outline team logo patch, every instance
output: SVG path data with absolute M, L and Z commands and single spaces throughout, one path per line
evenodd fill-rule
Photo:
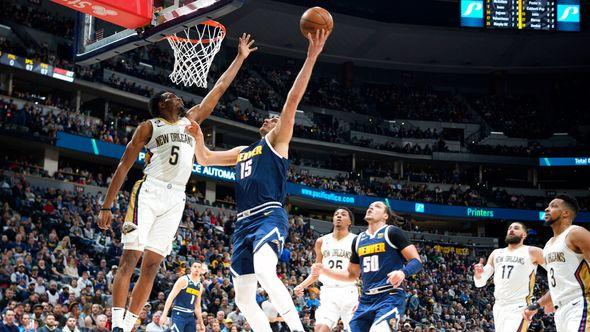
M 378 239 L 383 238 L 384 234 L 383 236 L 383 233 L 379 233 L 377 237 Z

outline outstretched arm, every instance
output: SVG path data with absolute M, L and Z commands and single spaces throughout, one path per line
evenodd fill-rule
M 300 297 L 303 296 L 304 290 L 312 284 L 317 281 L 319 276 L 312 273 L 311 273 L 301 284 L 297 285 L 294 289 L 296 295 Z M 322 242 L 322 238 L 318 238 L 315 243 L 315 247 L 314 248 L 316 256 L 315 263 L 321 263 L 323 259 L 323 255 L 321 251 Z
M 137 159 L 140 152 L 150 139 L 153 131 L 151 123 L 146 121 L 138 126 L 131 140 L 127 145 L 123 155 L 113 175 L 112 180 L 109 186 L 98 217 L 97 223 L 100 229 L 109 229 L 112 219 L 112 212 L 110 211 L 116 196 L 120 189 L 127 175 L 129 170 L 133 165 Z
M 246 147 L 241 146 L 225 151 L 212 151 L 206 147 L 203 134 L 198 123 L 191 121 L 191 125 L 186 127 L 187 132 L 195 139 L 195 155 L 198 163 L 203 166 L 230 166 L 235 165 L 240 151 Z
M 274 149 L 284 158 L 288 158 L 288 146 L 293 134 L 293 130 L 297 108 L 304 94 L 310 78 L 313 68 L 330 32 L 323 30 L 316 30 L 315 37 L 308 33 L 309 46 L 305 62 L 288 94 L 287 98 L 278 122 L 275 128 L 268 134 L 268 138 Z
M 207 95 L 203 99 L 200 104 L 195 105 L 187 112 L 186 117 L 191 120 L 201 123 L 213 112 L 218 102 L 235 78 L 244 61 L 249 55 L 252 52 L 257 50 L 257 47 L 251 48 L 255 40 L 250 40 L 251 36 L 244 33 L 239 39 L 238 53 L 233 61 L 224 73 L 217 81 L 215 85 Z

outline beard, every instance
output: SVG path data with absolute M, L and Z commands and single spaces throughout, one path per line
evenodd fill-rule
M 188 110 L 187 109 L 185 106 L 181 105 L 182 106 L 179 106 L 178 112 L 178 116 L 180 117 L 184 117 L 186 114 Z
M 518 236 L 514 235 L 513 236 L 507 235 L 505 239 L 505 242 L 508 244 L 517 244 L 521 242 L 522 238 Z
M 544 221 L 543 226 L 550 226 L 559 220 L 561 216 L 561 214 L 556 218 L 554 218 L 549 215 L 549 219 Z

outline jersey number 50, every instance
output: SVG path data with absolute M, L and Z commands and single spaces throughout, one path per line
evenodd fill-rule
M 367 273 L 368 272 L 375 272 L 379 270 L 379 256 L 375 255 L 371 255 L 373 256 L 367 256 L 363 258 L 363 272 Z

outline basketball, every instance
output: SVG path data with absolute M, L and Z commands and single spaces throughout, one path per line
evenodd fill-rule
M 300 20 L 300 29 L 302 34 L 306 37 L 308 33 L 314 34 L 316 30 L 321 29 L 326 29 L 329 33 L 333 28 L 333 20 L 331 15 L 326 9 L 319 7 L 314 7 L 305 11 L 302 16 Z

